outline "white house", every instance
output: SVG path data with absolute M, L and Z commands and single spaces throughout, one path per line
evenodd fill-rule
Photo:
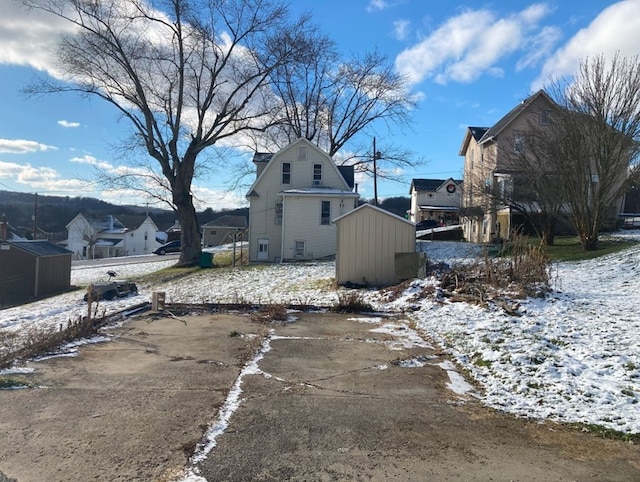
M 88 259 L 149 254 L 160 245 L 155 239 L 158 228 L 149 216 L 126 216 L 125 224 L 111 215 L 96 217 L 79 214 L 66 225 L 68 235 L 67 240 L 63 243 L 67 249 L 73 252 L 74 259 Z
M 461 204 L 461 193 L 462 181 L 450 178 L 445 180 L 439 179 L 413 179 L 410 186 L 411 204 L 409 216 L 409 220 L 415 223 L 423 220 L 430 219 L 437 221 L 442 225 L 447 225 L 458 224 L 459 219 L 458 216 Z
M 307 140 L 301 138 L 274 154 L 257 153 L 253 160 L 257 168 L 257 177 L 247 195 L 250 204 L 249 221 L 249 261 L 271 262 L 317 259 L 336 255 L 336 230 L 332 220 L 354 209 L 359 197 L 353 190 L 353 166 L 336 166 L 331 157 Z

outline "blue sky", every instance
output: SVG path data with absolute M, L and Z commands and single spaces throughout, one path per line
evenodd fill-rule
M 520 101 L 541 87 L 550 77 L 571 76 L 581 58 L 600 54 L 611 55 L 618 51 L 625 56 L 640 55 L 640 0 L 611 1 L 589 0 L 574 2 L 563 0 L 532 2 L 518 0 L 485 2 L 476 1 L 374 0 L 291 0 L 293 12 L 309 11 L 321 29 L 334 39 L 344 53 L 362 53 L 377 48 L 388 56 L 398 71 L 409 78 L 412 91 L 421 101 L 413 114 L 412 129 L 379 129 L 375 134 L 380 146 L 388 139 L 414 151 L 425 161 L 417 170 L 403 172 L 405 183 L 379 181 L 379 197 L 406 196 L 412 178 L 461 178 L 462 158 L 457 154 L 467 126 L 491 126 Z M 98 164 L 115 169 L 126 163 L 115 147 L 128 131 L 112 107 L 96 99 L 89 100 L 69 95 L 27 98 L 19 91 L 36 75 L 45 76 L 56 71 L 50 50 L 63 26 L 50 19 L 28 14 L 16 7 L 12 0 L 0 0 L 3 13 L 0 23 L 0 189 L 68 196 L 90 196 L 116 203 L 132 203 L 131 193 L 105 190 L 91 182 L 92 166 Z M 204 206 L 219 209 L 246 205 L 244 186 L 229 193 L 227 179 L 220 173 L 196 180 L 193 190 Z M 369 198 L 373 196 L 372 181 L 360 180 L 360 193 Z

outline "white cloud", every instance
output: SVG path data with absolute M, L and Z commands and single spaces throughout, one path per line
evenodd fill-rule
M 68 120 L 60 120 L 56 123 L 61 126 L 67 128 L 75 128 L 80 126 L 80 123 L 67 121 Z
M 35 167 L 29 164 L 23 164 L 9 163 L 0 161 L 0 178 L 10 179 L 19 184 L 27 186 L 32 189 L 50 192 L 82 193 L 92 192 L 92 186 L 88 182 L 75 179 L 63 179 L 57 171 L 49 167 Z
M 486 72 L 494 76 L 503 76 L 503 70 L 496 65 L 502 58 L 522 50 L 529 59 L 528 49 L 538 45 L 533 39 L 540 36 L 538 24 L 550 12 L 550 8 L 544 4 L 534 4 L 526 9 L 503 18 L 498 18 L 494 12 L 487 9 L 472 10 L 468 8 L 458 15 L 449 19 L 433 32 L 417 44 L 400 53 L 396 59 L 396 67 L 399 72 L 407 76 L 413 84 L 418 83 L 427 78 L 432 78 L 439 83 L 446 83 L 450 81 L 470 83 Z
M 74 157 L 70 159 L 70 162 L 81 164 L 85 164 L 89 165 L 94 166 L 101 169 L 113 169 L 113 166 L 109 163 L 105 161 L 100 161 L 94 157 L 90 155 L 85 155 L 81 157 Z
M 19 174 L 23 169 L 25 167 L 19 164 L 4 162 L 0 161 L 0 178 L 13 178 Z
M 56 150 L 56 147 L 43 144 L 33 141 L 21 139 L 0 139 L 0 153 L 20 154 L 24 154 L 36 152 L 42 152 L 50 150 Z
M 2 47 L 0 51 L 0 64 L 30 66 L 38 70 L 52 73 L 56 71 L 53 52 L 61 34 L 73 32 L 70 24 L 54 17 L 36 10 L 26 10 L 20 7 L 19 2 L 3 2 L 3 12 L 0 18 L 0 43 Z
M 379 11 L 383 10 L 389 7 L 389 3 L 385 0 L 370 0 L 369 4 L 367 5 L 366 9 L 368 12 Z
M 411 28 L 411 22 L 407 20 L 402 19 L 393 22 L 393 37 L 399 40 L 404 40 L 409 35 Z
M 208 188 L 204 186 L 194 186 L 192 190 L 194 194 L 194 199 L 197 209 L 202 209 L 210 207 L 214 210 L 227 209 L 234 209 L 248 205 L 248 202 L 245 197 L 238 195 L 238 193 L 221 190 L 216 190 Z
M 560 49 L 545 63 L 539 77 L 532 83 L 532 90 L 537 90 L 551 78 L 555 78 L 572 75 L 576 72 L 581 59 L 598 55 L 612 56 L 617 52 L 623 56 L 629 57 L 640 54 L 640 0 L 626 0 L 614 4 L 603 10 L 587 27 L 580 30 Z

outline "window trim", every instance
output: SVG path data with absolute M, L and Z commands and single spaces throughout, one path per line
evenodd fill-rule
M 320 225 L 330 225 L 331 223 L 331 201 L 329 200 L 322 200 L 321 202 L 320 219 Z M 327 209 L 325 211 L 325 207 L 326 205 Z
M 290 185 L 291 183 L 291 162 L 282 162 L 281 167 L 281 183 L 283 184 Z
M 323 167 L 322 163 L 314 163 L 313 166 L 313 178 L 312 183 L 314 186 L 318 186 L 322 185 L 322 181 Z

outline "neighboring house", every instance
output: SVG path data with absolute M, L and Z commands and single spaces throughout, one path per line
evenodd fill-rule
M 89 259 L 150 254 L 160 245 L 156 239 L 157 226 L 149 216 L 121 216 L 124 222 L 111 215 L 99 217 L 79 214 L 67 224 L 68 237 L 64 243 L 67 249 L 74 253 L 74 259 Z
M 464 158 L 464 187 L 460 215 L 465 237 L 470 242 L 491 242 L 497 239 L 507 239 L 520 222 L 515 221 L 521 215 L 503 200 L 510 198 L 532 214 L 538 212 L 538 207 L 530 202 L 519 202 L 517 188 L 514 192 L 514 179 L 523 177 L 517 175 L 527 171 L 517 169 L 519 164 L 526 155 L 527 135 L 531 133 L 531 129 L 551 125 L 551 114 L 558 106 L 544 91 L 540 90 L 519 104 L 491 127 L 468 127 L 459 152 Z M 620 211 L 621 206 L 613 206 L 614 219 Z
M 445 226 L 458 224 L 459 220 L 458 214 L 461 203 L 462 181 L 450 178 L 446 180 L 434 179 L 413 179 L 410 186 L 411 204 L 409 215 L 409 220 L 415 223 L 428 219 L 437 221 L 441 226 Z
M 237 241 L 246 240 L 247 232 L 246 234 L 248 224 L 245 216 L 223 215 L 201 226 L 202 232 L 202 242 L 204 247 L 215 246 L 231 243 Z
M 45 240 L 15 240 L 0 240 L 0 302 L 17 302 L 34 297 L 41 297 L 62 292 L 70 288 L 72 252 Z
M 307 260 L 333 256 L 336 252 L 336 231 L 332 220 L 354 209 L 360 195 L 353 191 L 354 179 L 352 166 L 336 166 L 332 158 L 306 139 L 298 139 L 275 154 L 256 153 L 253 160 L 257 168 L 257 178 L 247 194 L 250 203 L 249 222 L 249 260 L 253 262 L 275 262 L 291 260 Z
M 370 204 L 364 204 L 334 220 L 337 228 L 336 280 L 337 284 L 346 284 L 378 286 L 391 285 L 406 279 L 415 278 L 424 274 L 424 256 L 416 252 L 416 231 L 413 223 L 401 217 Z

